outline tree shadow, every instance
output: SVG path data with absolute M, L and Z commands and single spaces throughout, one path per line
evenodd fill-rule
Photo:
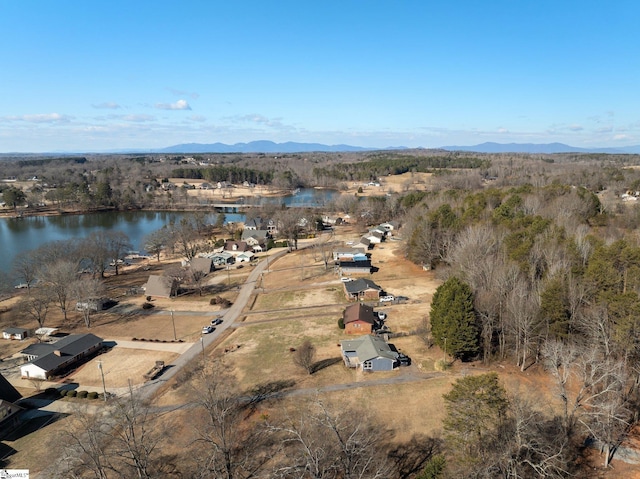
M 247 397 L 246 406 L 253 411 L 259 403 L 269 399 L 281 397 L 283 392 L 291 388 L 296 384 L 294 380 L 280 380 L 276 381 L 273 381 L 256 386 L 247 392 Z
M 58 421 L 68 416 L 68 414 L 62 413 L 52 412 L 37 410 L 27 410 L 20 413 L 20 425 L 3 436 L 3 440 L 10 441 L 15 441 L 39 430 L 46 426 Z
M 440 438 L 435 438 L 420 434 L 416 434 L 408 441 L 394 446 L 389 450 L 388 457 L 394 464 L 400 478 L 407 478 L 412 477 L 423 469 L 428 461 L 435 455 L 442 453 L 443 449 L 443 442 Z
M 342 362 L 342 358 L 338 357 L 339 358 L 330 358 L 315 362 L 312 366 L 311 371 L 312 374 L 331 366 Z

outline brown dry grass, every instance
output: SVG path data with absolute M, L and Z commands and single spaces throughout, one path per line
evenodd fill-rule
M 418 191 L 424 191 L 428 189 L 431 183 L 432 173 L 424 173 L 418 172 L 414 173 L 408 172 L 403 174 L 386 176 L 380 178 L 380 186 L 369 186 L 360 182 L 346 182 L 342 184 L 340 189 L 346 194 L 351 195 L 358 194 L 358 196 L 379 196 L 388 193 L 399 192 L 403 192 L 411 190 Z M 357 192 L 359 188 L 362 188 L 362 193 Z
M 107 389 L 114 388 L 126 388 L 130 383 L 134 385 L 144 382 L 143 375 L 154 366 L 155 361 L 163 361 L 168 364 L 178 357 L 178 354 L 159 351 L 152 351 L 120 348 L 116 347 L 108 353 L 101 355 L 85 364 L 66 378 L 64 382 L 72 382 L 80 385 L 79 390 L 84 386 L 91 387 L 102 387 L 101 375 L 98 365 L 98 361 L 102 362 L 105 379 L 105 385 Z

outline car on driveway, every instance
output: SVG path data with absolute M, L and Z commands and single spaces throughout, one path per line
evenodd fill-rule
M 395 300 L 394 296 L 390 295 L 386 295 L 379 298 L 379 301 L 382 302 L 392 302 Z
M 353 278 L 347 277 L 341 277 L 340 280 L 344 283 L 353 281 Z
M 400 366 L 410 366 L 411 364 L 411 358 L 401 353 L 400 352 L 397 359 L 399 367 Z
M 223 321 L 220 317 L 216 318 L 211 321 L 211 325 L 214 326 L 220 325 Z
M 383 321 L 387 319 L 387 314 L 385 312 L 379 311 L 378 310 L 377 315 L 379 320 Z
M 216 330 L 215 329 L 213 326 L 206 326 L 202 328 L 202 334 L 207 334 L 211 333 Z

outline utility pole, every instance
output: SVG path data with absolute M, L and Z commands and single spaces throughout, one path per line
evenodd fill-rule
M 201 336 L 201 344 L 202 350 L 203 362 L 203 366 L 205 362 L 205 351 L 204 342 L 204 338 L 205 337 Z
M 175 340 L 177 340 L 176 328 L 175 325 L 174 315 L 174 311 L 175 310 L 171 309 L 171 318 L 173 327 L 174 339 Z
M 101 373 L 103 388 L 103 394 L 104 400 L 106 403 L 107 399 L 107 394 L 105 380 L 103 368 L 101 359 L 98 362 L 98 367 Z

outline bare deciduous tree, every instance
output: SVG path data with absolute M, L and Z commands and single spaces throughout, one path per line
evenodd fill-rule
M 49 264 L 45 264 L 40 273 L 40 278 L 43 284 L 43 287 L 48 289 L 63 314 L 65 322 L 67 319 L 68 308 L 71 300 L 74 284 L 77 278 L 77 262 L 70 260 L 58 260 L 57 262 Z
M 314 368 L 316 353 L 316 349 L 314 345 L 307 339 L 299 348 L 297 348 L 293 355 L 293 360 L 296 365 L 301 368 L 305 370 L 308 374 L 312 374 L 314 372 Z
M 101 307 L 101 302 L 104 296 L 106 290 L 103 281 L 97 278 L 82 278 L 74 281 L 72 294 L 78 301 L 78 309 L 82 312 L 84 321 L 87 328 L 91 328 L 91 316 L 93 312 L 97 312 Z
M 543 352 L 547 369 L 555 379 L 559 395 L 563 402 L 563 426 L 566 437 L 570 438 L 575 433 L 578 426 L 583 426 L 588 433 L 601 443 L 605 466 L 608 465 L 616 445 L 621 441 L 630 416 L 627 407 L 625 389 L 627 382 L 624 365 L 621 361 L 605 358 L 600 350 L 596 348 L 583 349 L 555 341 L 549 341 L 544 346 Z
M 316 400 L 304 408 L 304 413 L 289 414 L 289 420 L 282 424 L 270 426 L 272 431 L 283 436 L 285 448 L 284 459 L 277 464 L 272 477 L 289 478 L 310 477 L 314 479 L 331 478 L 342 478 L 349 479 L 362 478 L 375 479 L 392 477 L 393 468 L 384 451 L 384 444 L 389 438 L 389 432 L 383 427 L 346 409 L 337 412 L 320 401 Z
M 29 294 L 31 293 L 31 288 L 38 278 L 38 262 L 33 252 L 28 251 L 17 255 L 14 260 L 12 266 L 12 276 L 25 285 Z
M 199 477 L 203 478 L 246 479 L 256 477 L 273 455 L 270 449 L 271 441 L 261 423 L 251 415 L 235 386 L 235 380 L 225 372 L 222 364 L 214 370 L 203 374 L 202 379 L 203 383 L 198 389 L 199 400 L 196 404 L 204 415 L 197 429 L 199 448 L 198 447 Z
M 109 474 L 113 469 L 108 451 L 108 447 L 110 440 L 110 426 L 102 416 L 90 413 L 84 408 L 80 407 L 75 410 L 66 429 L 63 433 L 61 439 L 64 446 L 63 452 L 56 465 L 58 477 L 64 477 L 79 478 L 89 474 L 97 479 L 109 479 Z
M 40 328 L 43 328 L 49 311 L 52 304 L 53 298 L 47 288 L 36 288 L 32 294 L 21 300 L 18 306 L 19 310 L 28 316 L 36 320 Z

